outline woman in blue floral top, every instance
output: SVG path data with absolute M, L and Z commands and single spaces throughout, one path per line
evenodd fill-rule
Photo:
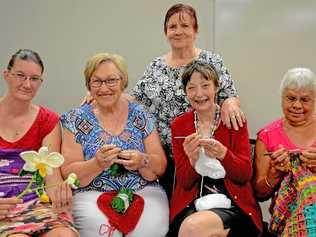
M 156 58 L 151 62 L 144 73 L 143 77 L 138 81 L 131 94 L 140 102 L 147 106 L 149 110 L 156 118 L 156 126 L 170 163 L 172 162 L 171 153 L 171 137 L 170 122 L 177 116 L 191 109 L 187 100 L 181 83 L 181 77 L 187 65 L 193 61 L 197 60 L 210 64 L 215 67 L 219 76 L 219 90 L 217 93 L 217 102 L 221 107 L 221 119 L 228 128 L 232 127 L 238 131 L 238 127 L 242 127 L 245 120 L 244 115 L 240 108 L 239 101 L 235 87 L 230 75 L 223 62 L 222 58 L 217 54 L 200 49 L 194 46 L 198 31 L 198 23 L 195 10 L 190 5 L 182 4 L 177 4 L 170 7 L 166 14 L 164 24 L 164 32 L 172 50 L 164 55 Z M 166 177 L 166 186 L 170 186 L 170 177 Z M 167 176 L 174 172 L 168 169 L 172 167 L 168 165 L 167 172 Z M 166 188 L 170 190 L 171 186 Z
M 128 79 L 126 66 L 122 57 L 105 53 L 101 53 L 94 56 L 88 60 L 85 70 L 86 85 L 95 102 L 78 107 L 61 116 L 61 121 L 64 128 L 64 137 L 62 147 L 62 152 L 65 158 L 65 162 L 62 171 L 65 176 L 72 172 L 77 173 L 82 187 L 74 194 L 74 212 L 75 222 L 82 236 L 98 236 L 103 234 L 107 223 L 112 223 L 110 217 L 105 215 L 98 209 L 97 202 L 98 197 L 104 192 L 117 191 L 122 187 L 130 189 L 144 199 L 144 209 L 134 230 L 124 236 L 164 236 L 168 230 L 168 201 L 165 193 L 156 180 L 162 175 L 166 167 L 166 158 L 154 125 L 154 118 L 137 102 L 128 101 L 122 94 L 127 85 Z M 112 168 L 114 164 L 124 166 L 124 171 L 115 175 Z M 120 231 L 109 228 L 108 235 L 123 236 Z

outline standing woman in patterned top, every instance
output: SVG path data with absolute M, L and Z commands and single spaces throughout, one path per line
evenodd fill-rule
M 221 118 L 224 124 L 229 128 L 233 126 L 236 131 L 238 127 L 242 127 L 245 120 L 243 113 L 240 109 L 240 104 L 234 84 L 224 64 L 222 59 L 219 55 L 196 47 L 195 42 L 198 31 L 198 24 L 196 12 L 190 5 L 182 4 L 177 4 L 170 7 L 165 16 L 164 25 L 164 32 L 172 50 L 164 55 L 156 58 L 149 64 L 143 76 L 138 82 L 132 92 L 134 97 L 148 107 L 150 112 L 157 118 L 156 125 L 166 153 L 171 163 L 171 143 L 170 122 L 177 116 L 189 110 L 190 105 L 186 99 L 181 80 L 181 76 L 187 65 L 196 60 L 209 64 L 215 67 L 219 75 L 219 91 L 217 97 L 218 104 L 221 105 Z M 167 170 L 167 175 L 174 172 Z M 166 183 L 172 183 L 169 179 Z
M 86 64 L 85 73 L 85 80 L 86 86 L 93 98 L 94 102 L 74 109 L 63 115 L 61 119 L 64 130 L 64 137 L 62 147 L 62 152 L 65 157 L 65 165 L 62 170 L 65 176 L 73 172 L 77 173 L 81 184 L 80 190 L 74 194 L 74 211 L 75 223 L 83 237 L 97 236 L 102 235 L 107 231 L 109 235 L 118 236 L 149 236 L 156 237 L 165 236 L 168 230 L 168 220 L 169 212 L 167 196 L 156 180 L 166 169 L 166 158 L 157 133 L 152 116 L 146 112 L 143 105 L 136 102 L 127 100 L 122 94 L 128 82 L 127 68 L 122 56 L 105 53 L 100 53 L 90 58 Z M 100 196 L 118 190 L 123 187 L 129 189 L 144 199 L 144 208 L 136 226 L 127 233 L 123 231 L 130 221 L 121 222 L 115 226 L 111 213 L 102 213 L 99 209 L 97 203 Z M 113 164 L 120 164 L 126 169 L 115 176 L 112 171 Z M 109 225 L 116 228 L 106 229 Z M 131 219 L 135 220 L 135 215 Z
M 41 106 L 37 106 L 31 102 L 43 83 L 43 77 L 44 65 L 39 55 L 34 51 L 27 49 L 22 49 L 15 53 L 11 58 L 7 67 L 2 74 L 7 86 L 6 94 L 0 100 L 0 236 L 22 237 L 33 236 L 39 236 L 48 237 L 61 236 L 70 237 L 77 236 L 77 232 L 73 226 L 71 214 L 72 195 L 69 186 L 65 184 L 53 188 L 45 189 L 53 204 L 47 203 L 40 203 L 36 194 L 34 191 L 23 196 L 23 200 L 16 198 L 26 187 L 32 177 L 28 175 L 22 177 L 18 175 L 25 162 L 19 156 L 21 150 L 37 150 L 42 146 L 48 147 L 50 151 L 60 151 L 61 139 L 61 131 L 59 123 L 59 116 L 55 113 Z M 53 174 L 45 177 L 45 185 L 60 183 L 63 181 L 59 169 L 54 169 Z

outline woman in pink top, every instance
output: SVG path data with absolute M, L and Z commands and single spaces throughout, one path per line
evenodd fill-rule
M 304 68 L 293 68 L 286 73 L 281 83 L 281 103 L 284 116 L 268 125 L 259 131 L 256 146 L 254 187 L 257 197 L 261 199 L 267 199 L 271 197 L 275 197 L 282 181 L 288 174 L 291 170 L 290 158 L 294 153 L 298 155 L 300 161 L 300 165 L 309 172 L 313 176 L 316 170 L 316 119 L 315 110 L 316 88 L 316 79 L 315 75 L 310 69 Z M 275 206 L 275 199 L 273 199 L 271 206 L 271 211 Z

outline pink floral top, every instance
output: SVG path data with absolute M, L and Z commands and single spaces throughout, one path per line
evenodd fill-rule
M 268 152 L 272 152 L 278 149 L 280 144 L 282 144 L 285 148 L 289 150 L 298 149 L 303 149 L 303 147 L 300 147 L 296 145 L 291 141 L 286 133 L 283 128 L 283 119 L 281 118 L 277 120 L 258 131 L 258 139 L 264 143 L 266 148 Z M 315 140 L 312 146 L 316 146 L 316 140 Z

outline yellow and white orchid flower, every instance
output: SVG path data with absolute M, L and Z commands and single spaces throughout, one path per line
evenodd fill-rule
M 34 151 L 29 151 L 21 152 L 20 154 L 21 158 L 25 161 L 23 168 L 25 171 L 34 172 L 38 170 L 39 170 L 39 174 L 44 178 L 47 175 L 49 175 L 53 173 L 53 168 L 57 168 L 61 166 L 64 162 L 64 158 L 61 154 L 57 152 L 51 152 L 50 154 L 47 147 L 41 147 L 38 152 Z
M 73 189 L 77 189 L 79 187 L 80 183 L 78 179 L 76 174 L 74 173 L 70 173 L 72 174 L 69 174 L 66 180 L 66 181 Z

